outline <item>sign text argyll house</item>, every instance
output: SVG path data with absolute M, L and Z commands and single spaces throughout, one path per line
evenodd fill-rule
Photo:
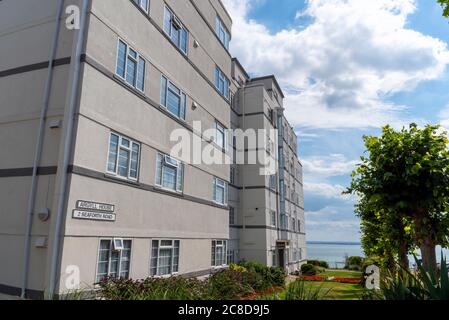
M 101 221 L 116 221 L 115 207 L 114 205 L 94 202 L 78 200 L 76 204 L 76 208 L 73 212 L 73 218 L 76 219 L 92 220 Z

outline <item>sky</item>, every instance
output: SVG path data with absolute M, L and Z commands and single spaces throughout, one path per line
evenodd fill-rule
M 350 183 L 350 174 L 365 151 L 363 140 L 363 135 L 379 135 L 382 126 L 389 124 L 398 129 L 413 122 L 423 125 L 430 123 L 449 127 L 449 20 L 442 17 L 442 9 L 434 0 L 222 0 L 233 18 L 233 37 L 231 43 L 231 53 L 237 57 L 250 75 L 259 76 L 275 74 L 286 96 L 284 103 L 286 115 L 299 137 L 298 153 L 304 168 L 304 191 L 307 241 L 360 241 L 359 221 L 354 213 L 355 197 L 341 194 Z

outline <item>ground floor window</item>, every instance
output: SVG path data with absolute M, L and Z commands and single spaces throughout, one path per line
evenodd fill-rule
M 227 263 L 229 264 L 233 263 L 234 264 L 238 263 L 237 252 L 238 254 L 237 250 L 228 250 L 227 253 Z
M 179 256 L 180 240 L 152 240 L 151 256 L 150 275 L 153 276 L 157 276 L 170 275 L 179 272 Z
M 221 240 L 215 240 L 213 241 L 212 242 L 212 255 L 211 253 L 212 261 L 212 266 L 222 266 L 226 264 L 227 252 L 227 241 Z
M 114 278 L 129 278 L 130 263 L 131 257 L 131 250 L 132 242 L 131 240 L 115 239 L 111 239 L 107 240 L 101 240 L 100 242 L 96 281 L 99 282 L 107 277 Z

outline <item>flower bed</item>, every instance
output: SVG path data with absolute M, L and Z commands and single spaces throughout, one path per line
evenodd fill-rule
M 311 281 L 330 282 L 349 283 L 362 283 L 363 279 L 362 278 L 346 277 L 334 277 L 314 276 L 302 276 L 301 279 L 307 281 Z

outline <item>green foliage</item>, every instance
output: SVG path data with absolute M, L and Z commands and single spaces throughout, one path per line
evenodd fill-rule
M 301 273 L 304 275 L 316 275 L 318 273 L 318 269 L 315 265 L 311 264 L 307 263 L 309 264 L 303 264 L 301 267 Z
M 104 298 L 110 300 L 235 300 L 244 295 L 253 294 L 257 292 L 263 292 L 273 287 L 284 287 L 286 275 L 285 271 L 281 268 L 271 268 L 255 262 L 248 262 L 241 265 L 231 265 L 230 269 L 217 272 L 205 280 L 192 279 L 188 279 L 180 277 L 160 278 L 151 278 L 136 281 L 121 279 L 113 279 L 105 280 L 100 283 L 100 295 Z
M 316 260 L 308 260 L 307 263 L 310 264 L 327 269 L 329 268 L 329 266 L 327 262 L 326 261 Z
M 151 278 L 136 281 L 121 279 L 111 279 L 100 282 L 100 292 L 102 297 L 109 300 L 205 300 L 210 299 L 208 283 L 195 279 L 186 279 L 179 277 L 172 277 L 170 278 Z
M 442 132 L 439 126 L 428 125 L 422 130 L 415 124 L 411 124 L 408 129 L 404 128 L 400 131 L 396 131 L 389 126 L 383 127 L 382 137 L 365 136 L 364 140 L 368 155 L 361 158 L 361 162 L 353 173 L 351 186 L 346 192 L 357 194 L 361 200 L 356 208 L 357 213 L 361 218 L 363 235 L 362 240 L 367 255 L 386 255 L 390 257 L 394 254 L 400 253 L 400 258 L 406 257 L 406 252 L 412 247 L 417 246 L 421 248 L 423 258 L 428 268 L 435 268 L 435 244 L 447 245 L 449 225 L 449 216 L 446 212 L 449 201 L 449 157 L 447 132 Z
M 325 298 L 329 293 L 332 289 L 324 289 L 323 285 L 317 286 L 311 285 L 307 285 L 306 281 L 298 279 L 288 285 L 286 291 L 285 296 L 285 300 L 321 300 Z
M 265 283 L 266 283 L 268 287 L 273 286 L 279 286 L 283 287 L 285 284 L 286 273 L 283 268 L 275 267 L 268 267 L 258 262 L 252 261 L 247 262 L 243 262 L 238 265 L 248 270 L 247 271 L 255 273 L 260 275 Z
M 438 2 L 443 8 L 443 16 L 447 18 L 449 18 L 449 0 L 438 0 Z
M 229 269 L 231 270 L 243 272 L 246 272 L 247 270 L 246 268 L 237 264 L 232 263 L 229 265 Z
M 426 272 L 421 263 L 415 256 L 415 260 L 418 266 L 418 271 L 417 275 L 406 270 L 399 276 L 390 274 L 383 278 L 381 288 L 382 298 L 388 300 L 449 300 L 449 283 L 448 270 L 446 266 L 446 259 L 442 257 L 441 262 L 441 269 L 438 275 L 432 272 Z

